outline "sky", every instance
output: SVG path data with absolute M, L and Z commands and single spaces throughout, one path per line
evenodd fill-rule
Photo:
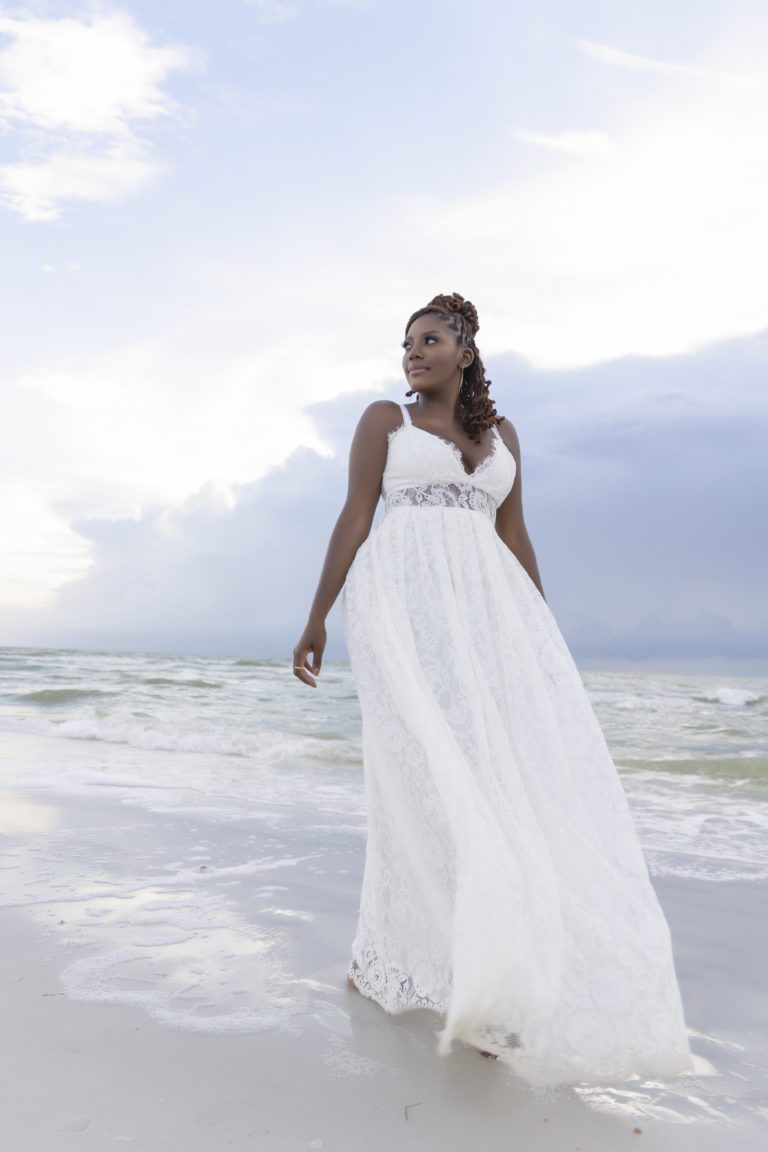
M 360 413 L 374 399 L 406 400 L 400 345 L 406 318 L 438 292 L 459 291 L 479 309 L 478 342 L 498 411 L 514 423 L 521 441 L 526 520 L 550 606 L 579 665 L 768 671 L 766 583 L 768 490 L 768 5 L 700 0 L 625 2 L 326 0 L 167 0 L 157 3 L 0 3 L 0 643 L 288 657 L 305 624 L 331 532 L 345 497 L 348 449 Z M 338 601 L 328 618 L 328 659 L 345 659 Z

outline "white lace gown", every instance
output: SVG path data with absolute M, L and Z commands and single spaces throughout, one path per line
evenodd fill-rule
M 436 1050 L 447 1056 L 455 1039 L 492 1052 L 532 1085 L 616 1081 L 635 1074 L 674 1075 L 693 1070 L 667 922 L 656 897 L 618 773 L 572 657 L 547 604 L 520 563 L 494 530 L 495 510 L 512 488 L 517 466 L 496 429 L 492 453 L 469 475 L 456 445 L 414 426 L 404 405 L 403 423 L 391 434 L 382 488 L 386 513 L 356 553 L 341 596 L 344 629 L 361 708 L 368 837 L 359 913 L 349 973 L 361 993 L 392 1014 L 425 1007 L 444 1015 Z

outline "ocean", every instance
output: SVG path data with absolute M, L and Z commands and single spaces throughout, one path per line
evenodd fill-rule
M 314 690 L 293 677 L 291 661 L 0 647 L 0 736 L 6 752 L 0 760 L 0 785 L 30 792 L 106 796 L 158 813 L 195 813 L 219 822 L 247 818 L 256 811 L 288 809 L 331 816 L 365 835 L 360 712 L 350 666 L 326 661 Z M 580 673 L 622 779 L 652 875 L 744 882 L 768 878 L 768 678 L 589 671 Z

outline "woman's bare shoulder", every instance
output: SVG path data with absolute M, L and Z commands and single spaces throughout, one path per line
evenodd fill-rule
M 358 426 L 361 430 L 375 434 L 388 433 L 404 422 L 400 406 L 397 402 L 385 399 L 370 402 L 359 417 Z
M 497 426 L 500 436 L 519 464 L 520 447 L 519 438 L 516 429 L 510 420 L 505 417 L 500 417 L 501 421 Z

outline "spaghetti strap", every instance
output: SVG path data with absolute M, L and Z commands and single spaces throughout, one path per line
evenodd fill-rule
M 406 406 L 402 404 L 398 404 L 403 414 L 403 424 L 407 425 L 411 424 L 410 414 Z

